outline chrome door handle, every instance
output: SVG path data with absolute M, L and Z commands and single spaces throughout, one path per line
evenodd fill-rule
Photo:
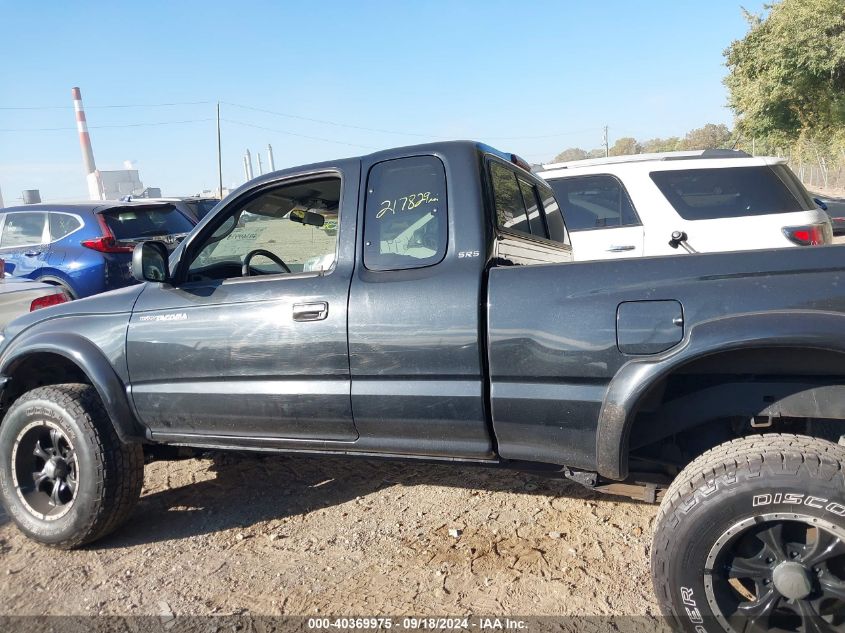
M 23 252 L 25 256 L 34 257 L 41 255 L 41 251 L 34 251 L 30 250 L 30 251 Z
M 635 245 L 614 245 L 609 247 L 606 252 L 619 252 L 630 251 L 635 249 Z
M 328 302 L 315 302 L 311 303 L 294 304 L 293 309 L 293 320 L 303 322 L 325 320 L 328 315 Z

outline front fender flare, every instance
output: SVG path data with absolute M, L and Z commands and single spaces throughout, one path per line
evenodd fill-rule
M 597 470 L 602 476 L 616 480 L 626 479 L 628 472 L 628 451 L 629 435 L 641 401 L 651 387 L 681 366 L 710 355 L 736 350 L 780 347 L 824 350 L 845 353 L 845 314 L 831 312 L 792 310 L 788 311 L 743 314 L 706 321 L 692 327 L 681 346 L 658 356 L 631 360 L 622 367 L 610 383 L 600 411 L 596 441 Z
M 120 439 L 126 443 L 141 441 L 144 437 L 144 432 L 132 411 L 124 384 L 100 349 L 89 340 L 75 334 L 54 332 L 41 334 L 33 342 L 28 342 L 25 336 L 20 342 L 12 341 L 0 359 L 0 375 L 13 380 L 16 365 L 34 354 L 47 353 L 58 355 L 68 359 L 82 371 L 97 391 L 104 406 Z

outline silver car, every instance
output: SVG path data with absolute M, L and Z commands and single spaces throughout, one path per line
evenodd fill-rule
M 23 278 L 6 277 L 0 279 L 0 330 L 17 317 L 37 309 L 60 304 L 70 300 L 69 296 L 60 288 L 54 285 L 38 282 Z

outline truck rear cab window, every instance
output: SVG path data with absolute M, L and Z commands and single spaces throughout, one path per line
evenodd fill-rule
M 555 242 L 570 245 L 569 237 L 567 232 L 562 214 L 553 192 L 550 187 L 540 187 L 539 191 L 545 216 L 550 239 Z
M 520 190 L 515 172 L 509 168 L 497 162 L 490 162 L 490 171 L 494 196 L 497 221 L 499 228 L 514 232 L 531 235 L 530 227 L 522 194 Z
M 590 175 L 585 176 L 554 179 L 550 181 L 556 197 L 562 206 L 567 228 L 571 231 L 579 231 L 640 225 L 640 221 L 624 186 L 616 177 L 609 175 Z
M 519 176 L 516 171 L 500 163 L 491 160 L 489 166 L 493 191 L 497 222 L 499 228 L 545 240 L 550 240 L 559 244 L 569 244 L 563 220 L 553 192 L 546 186 L 541 187 Z
M 800 201 L 769 166 L 765 166 L 657 171 L 649 174 L 653 181 L 683 219 L 690 220 L 703 220 L 795 212 L 813 209 L 809 201 Z
M 367 183 L 364 230 L 364 265 L 371 270 L 381 271 L 419 268 L 437 264 L 445 257 L 448 235 L 447 220 L 446 175 L 442 162 L 434 156 L 420 156 L 385 161 L 374 165 L 370 170 Z
M 548 239 L 548 233 L 546 229 L 536 189 L 533 185 L 518 177 L 519 185 L 529 221 L 529 228 L 533 236 Z

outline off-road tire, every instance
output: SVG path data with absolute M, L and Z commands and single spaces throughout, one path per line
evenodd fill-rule
M 43 544 L 63 549 L 72 549 L 102 538 L 120 526 L 130 515 L 140 495 L 143 481 L 143 451 L 140 444 L 126 444 L 120 441 L 95 389 L 88 384 L 60 384 L 40 387 L 26 393 L 13 403 L 0 424 L 0 499 L 11 518 L 26 535 Z M 65 515 L 53 520 L 46 520 L 38 516 L 24 503 L 14 486 L 12 456 L 15 443 L 28 426 L 39 421 L 47 421 L 63 432 L 72 442 L 79 468 L 76 494 Z
M 699 633 L 727 630 L 712 589 L 708 595 L 704 580 L 708 557 L 725 542 L 725 534 L 745 520 L 762 521 L 764 517 L 782 517 L 787 521 L 796 516 L 808 517 L 807 524 L 811 527 L 824 524 L 845 531 L 845 448 L 831 442 L 806 436 L 779 434 L 765 434 L 734 440 L 715 447 L 691 462 L 679 475 L 665 494 L 656 519 L 651 559 L 653 585 L 661 609 L 675 629 Z

